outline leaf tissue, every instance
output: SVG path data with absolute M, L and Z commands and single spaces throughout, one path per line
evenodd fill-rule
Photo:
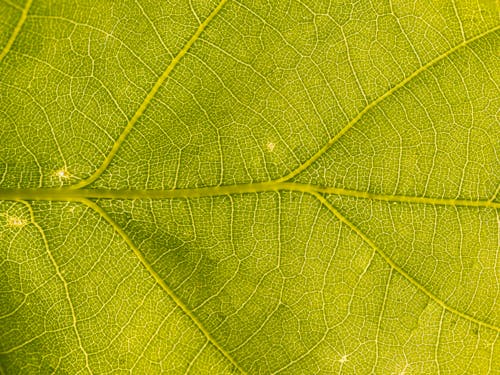
M 498 2 L 491 0 L 410 1 L 236 0 L 0 0 L 0 374 L 499 374 L 500 370 L 500 89 L 500 17 Z

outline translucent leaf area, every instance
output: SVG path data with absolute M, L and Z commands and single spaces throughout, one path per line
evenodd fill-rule
M 494 0 L 445 0 L 441 1 L 207 0 L 0 0 L 0 374 L 498 374 L 500 370 L 500 125 L 500 8 Z

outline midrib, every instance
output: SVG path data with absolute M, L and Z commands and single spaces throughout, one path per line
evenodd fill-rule
M 472 200 L 445 198 L 437 198 L 399 195 L 387 195 L 347 189 L 289 182 L 271 181 L 267 182 L 207 187 L 165 190 L 159 189 L 127 189 L 117 190 L 81 188 L 77 189 L 65 187 L 61 188 L 15 189 L 0 189 L 0 200 L 17 200 L 78 201 L 85 199 L 155 199 L 194 198 L 266 192 L 288 191 L 315 194 L 326 194 L 398 203 L 421 204 L 448 206 L 481 207 L 500 208 L 500 203 L 482 200 Z

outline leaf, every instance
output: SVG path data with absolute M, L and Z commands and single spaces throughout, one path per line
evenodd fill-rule
M 0 246 L 1 261 L 0 361 L 2 373 L 117 373 L 382 374 L 489 374 L 500 370 L 499 248 L 500 228 L 499 53 L 499 12 L 493 1 L 385 2 L 259 1 L 61 1 L 3 0 L 0 4 Z

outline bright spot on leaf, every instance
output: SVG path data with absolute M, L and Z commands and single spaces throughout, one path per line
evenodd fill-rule
M 343 355 L 339 361 L 341 364 L 342 362 L 342 364 L 347 362 L 348 361 L 347 357 L 348 357 L 347 355 Z
M 15 228 L 19 228 L 24 226 L 27 224 L 27 220 L 17 216 L 11 216 L 7 214 L 5 214 L 1 215 L 6 217 L 6 226 L 8 227 Z
M 69 179 L 71 176 L 69 172 L 68 172 L 66 168 L 61 168 L 55 172 L 55 176 L 59 178 L 60 179 Z
M 272 142 L 268 142 L 266 146 L 269 152 L 273 152 L 274 148 L 275 148 L 276 144 Z

